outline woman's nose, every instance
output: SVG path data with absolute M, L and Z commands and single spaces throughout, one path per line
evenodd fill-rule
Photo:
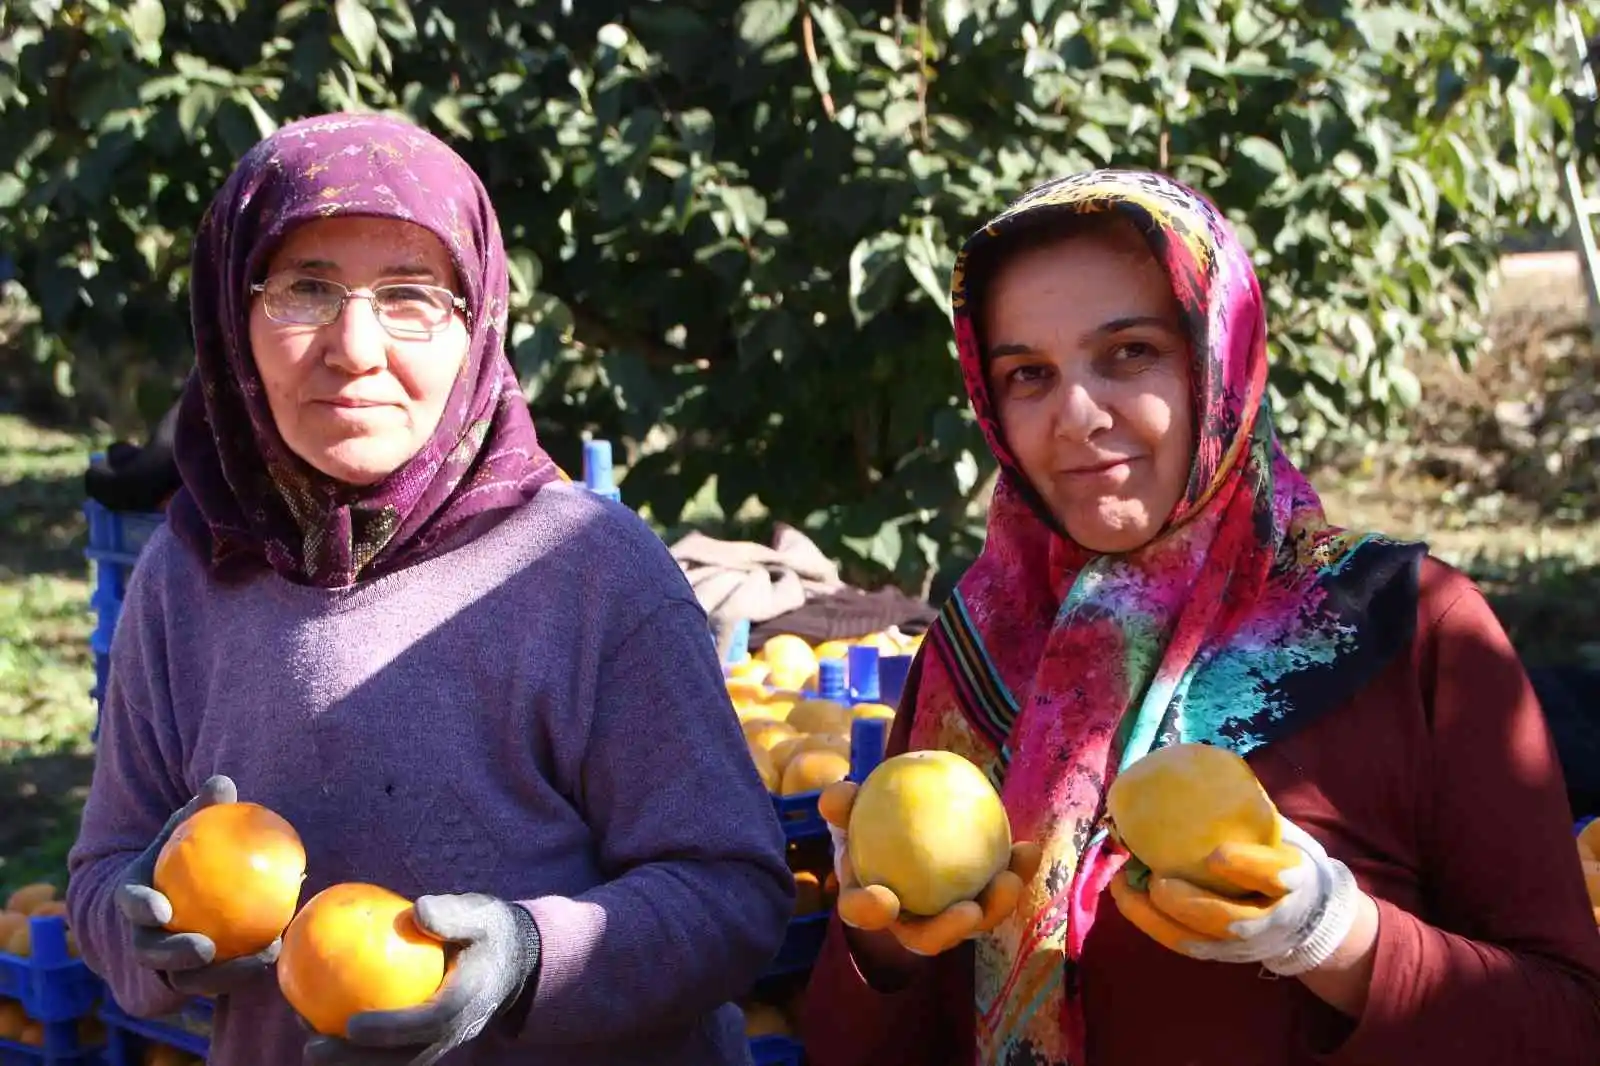
M 1059 391 L 1059 401 L 1055 418 L 1056 423 L 1055 430 L 1058 437 L 1077 443 L 1086 442 L 1099 432 L 1109 428 L 1112 424 L 1111 412 L 1094 391 L 1081 381 L 1064 380 Z
M 349 373 L 362 373 L 385 366 L 388 362 L 389 335 L 379 320 L 370 297 L 354 294 L 346 301 L 337 319 L 332 323 L 327 361 Z

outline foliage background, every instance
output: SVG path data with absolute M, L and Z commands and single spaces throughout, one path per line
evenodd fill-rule
M 0 156 L 15 162 L 0 178 L 0 244 L 17 262 L 11 300 L 23 323 L 0 370 L 16 393 L 133 434 L 168 403 L 192 357 L 186 318 L 187 251 L 200 212 L 239 154 L 286 119 L 334 108 L 402 111 L 450 139 L 486 179 L 515 262 L 514 358 L 551 449 L 573 463 L 581 435 L 609 436 L 622 450 L 626 497 L 667 531 L 689 520 L 760 538 L 775 519 L 804 527 L 858 579 L 935 592 L 976 550 L 991 463 L 959 394 L 944 289 L 959 239 L 1028 185 L 1061 172 L 1108 164 L 1165 169 L 1217 199 L 1254 251 L 1271 306 L 1281 427 L 1302 457 L 1344 456 L 1387 431 L 1417 399 L 1420 364 L 1480 354 L 1487 271 L 1506 237 L 1561 224 L 1556 168 L 1573 116 L 1558 88 L 1552 10 L 1518 0 L 942 0 L 581 3 L 505 0 L 476 10 L 429 0 L 17 0 L 0 35 Z

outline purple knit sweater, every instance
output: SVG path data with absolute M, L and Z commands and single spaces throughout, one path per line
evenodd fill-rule
M 443 1061 L 450 1064 L 715 1064 L 748 1062 L 740 1014 L 728 1001 L 744 993 L 777 951 L 793 902 L 781 831 L 728 702 L 703 612 L 664 546 L 630 510 L 558 483 L 460 549 L 348 590 L 314 590 L 267 575 L 235 589 L 211 584 L 197 560 L 165 529 L 153 538 L 135 570 L 116 635 L 93 782 L 70 863 L 69 909 L 85 959 L 127 1011 L 148 1016 L 171 1011 L 179 1002 L 162 980 L 133 961 L 111 894 L 123 869 L 211 774 L 232 775 L 241 799 L 264 803 L 289 819 L 304 839 L 310 866 L 301 901 L 336 881 L 373 881 L 407 896 L 480 891 L 523 902 L 538 923 L 544 953 L 535 996 L 520 1034 L 494 1029 Z M 218 1066 L 290 1066 L 300 1061 L 303 1034 L 270 974 L 219 1003 L 210 1062 Z

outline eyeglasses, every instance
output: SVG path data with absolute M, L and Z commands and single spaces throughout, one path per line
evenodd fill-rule
M 400 283 L 383 285 L 363 293 L 331 280 L 291 273 L 275 275 L 250 287 L 252 292 L 262 295 L 265 312 L 269 319 L 283 324 L 321 326 L 334 322 L 341 314 L 347 301 L 354 299 L 369 299 L 377 318 L 386 330 L 397 337 L 428 337 L 443 329 L 455 311 L 466 312 L 466 301 L 446 288 L 426 284 Z

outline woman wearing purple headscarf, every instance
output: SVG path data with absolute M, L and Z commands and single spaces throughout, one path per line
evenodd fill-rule
M 668 551 L 633 512 L 569 484 L 541 448 L 505 352 L 508 268 L 497 220 L 480 181 L 454 152 L 428 133 L 394 118 L 336 114 L 290 124 L 248 152 L 209 208 L 197 236 L 191 292 L 198 365 L 183 397 L 176 444 L 184 485 L 133 573 L 113 649 L 94 778 L 70 864 L 69 909 L 85 958 L 126 1010 L 145 1016 L 171 1011 L 190 993 L 218 995 L 211 1063 L 471 1063 L 704 1064 L 748 1061 L 740 1014 L 733 1006 L 777 950 L 792 903 L 782 835 L 730 708 L 704 615 Z M 212 940 L 162 929 L 172 904 L 151 886 L 154 858 L 175 826 L 199 807 L 241 799 L 268 805 L 297 827 L 309 858 L 302 900 L 336 882 L 369 881 L 414 899 L 420 924 L 455 950 L 451 974 L 435 999 L 416 1010 L 356 1015 L 342 1040 L 311 1036 L 280 994 L 273 970 L 278 944 L 248 958 L 218 961 Z

